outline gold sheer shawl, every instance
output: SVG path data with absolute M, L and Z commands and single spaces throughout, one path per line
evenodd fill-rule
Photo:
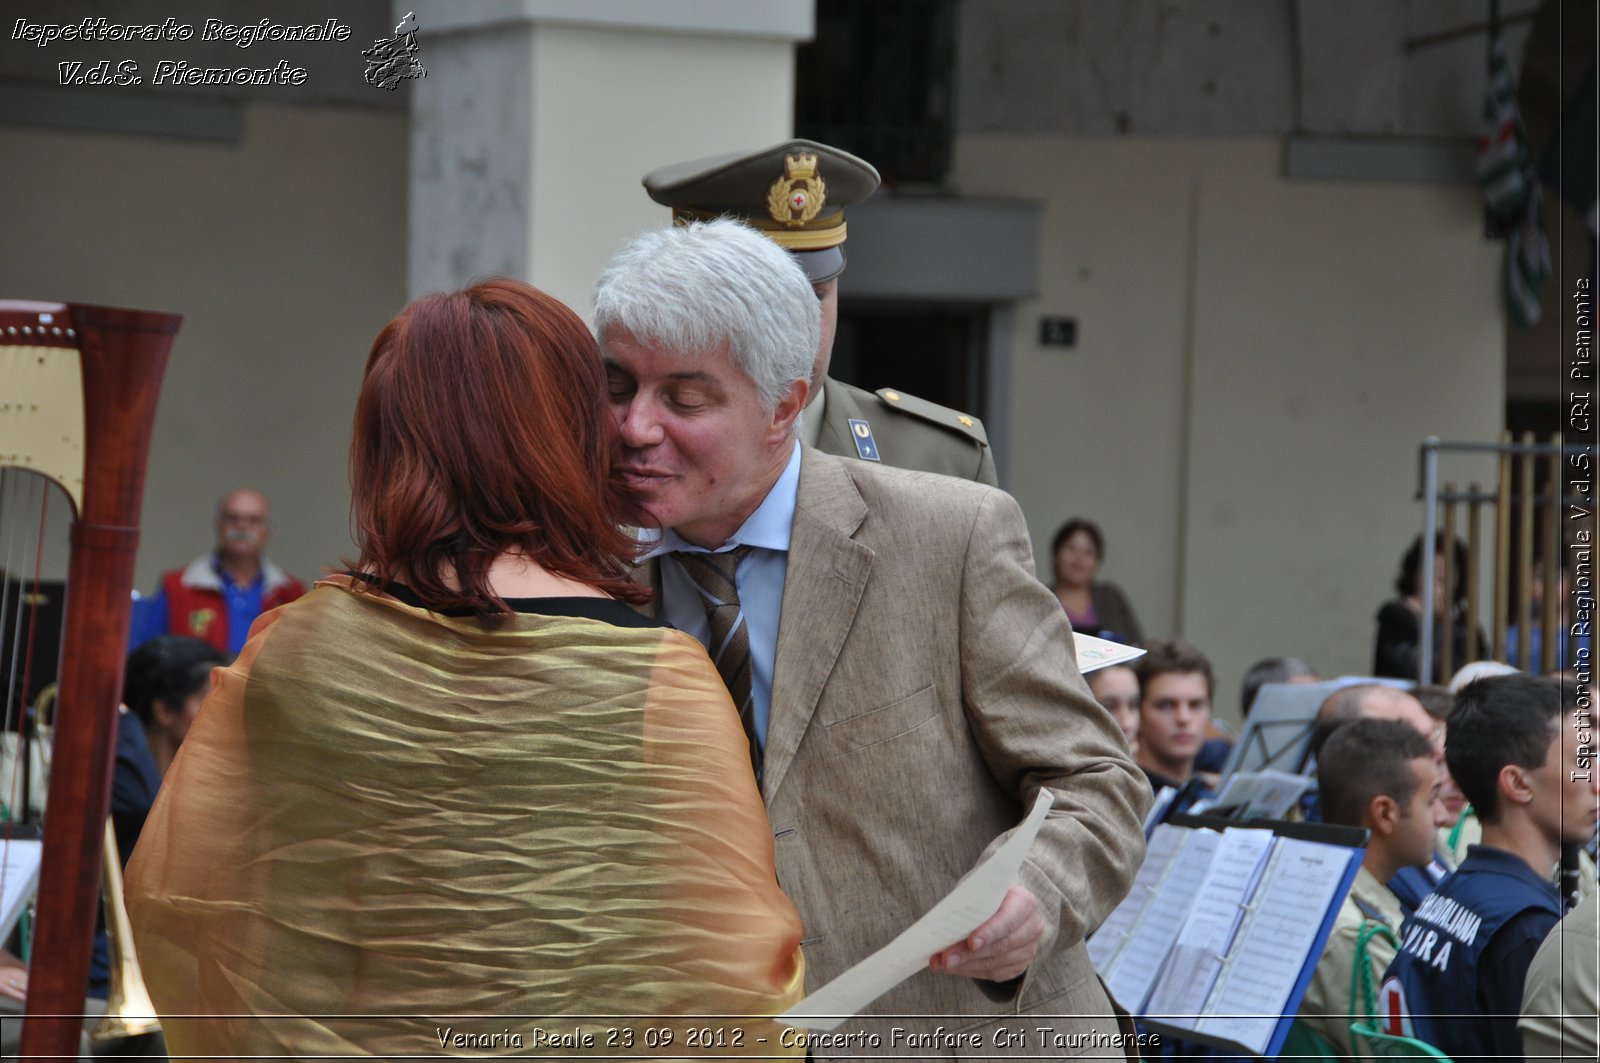
M 174 1055 L 532 1053 L 543 1031 L 579 1037 L 578 1054 L 697 1055 L 689 1028 L 728 1031 L 710 1055 L 778 1054 L 778 1027 L 769 1020 L 801 995 L 800 918 L 776 884 L 772 839 L 733 706 L 699 643 L 671 629 L 622 627 L 593 619 L 521 614 L 498 626 L 436 615 L 332 579 L 302 600 L 262 617 L 236 664 L 215 673 L 213 689 L 173 763 L 126 874 L 137 951 Z

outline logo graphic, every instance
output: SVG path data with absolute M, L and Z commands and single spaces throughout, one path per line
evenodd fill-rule
M 826 187 L 823 178 L 816 172 L 817 157 L 814 153 L 785 156 L 785 175 L 775 180 L 769 188 L 767 203 L 770 217 L 775 221 L 793 227 L 804 225 L 816 217 L 825 203 Z
M 394 92 L 402 80 L 426 77 L 426 70 L 417 59 L 418 44 L 417 39 L 418 24 L 413 13 L 408 12 L 400 24 L 395 27 L 396 36 L 389 39 L 380 39 L 361 53 L 367 60 L 364 76 L 368 84 Z

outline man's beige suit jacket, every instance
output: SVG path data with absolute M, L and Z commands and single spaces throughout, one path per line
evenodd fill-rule
M 1152 798 L 1114 720 L 1090 695 L 1070 654 L 1069 626 L 1055 596 L 1037 580 L 1021 510 L 1008 494 L 981 484 L 828 455 L 808 447 L 803 455 L 781 615 L 762 788 L 774 831 L 779 879 L 804 919 L 808 991 L 815 989 L 886 943 L 928 910 L 1020 821 L 1040 786 L 1052 788 L 1056 803 L 1023 871 L 1021 883 L 1036 895 L 1047 929 L 1037 958 L 1019 989 L 923 970 L 880 999 L 870 1012 L 884 1021 L 847 1023 L 839 1032 L 868 1028 L 881 1032 L 882 1049 L 816 1050 L 816 1058 L 907 1054 L 905 1043 L 891 1051 L 889 1031 L 971 1030 L 986 1040 L 982 1050 L 916 1052 L 982 1058 L 1011 1054 L 989 1041 L 996 1017 L 1017 1012 L 1085 1017 L 1051 1020 L 1060 1034 L 1115 1034 L 1108 1002 L 1087 957 L 1083 939 L 1125 895 L 1144 854 L 1141 820 Z M 1035 1036 L 1018 1054 L 1050 1056 Z

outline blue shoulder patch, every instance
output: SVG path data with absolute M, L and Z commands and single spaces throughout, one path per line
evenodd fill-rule
M 858 455 L 862 459 L 876 462 L 881 460 L 871 427 L 866 419 L 849 419 L 847 423 L 851 426 L 852 436 Z

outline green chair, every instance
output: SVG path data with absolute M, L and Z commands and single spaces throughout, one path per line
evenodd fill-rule
M 1450 1058 L 1426 1043 L 1413 1038 L 1383 1033 L 1367 1023 L 1355 1022 L 1351 1025 L 1353 1043 L 1364 1058 L 1424 1059 L 1451 1063 Z
M 1394 931 L 1382 923 L 1370 922 L 1364 924 L 1358 937 L 1352 972 L 1351 1001 L 1351 1015 L 1356 1017 L 1350 1025 L 1352 1044 L 1360 1058 L 1426 1059 L 1451 1063 L 1451 1058 L 1419 1039 L 1385 1033 L 1378 1028 L 1376 990 L 1373 981 L 1367 945 L 1373 936 L 1383 936 L 1398 950 L 1400 943 Z
M 1292 1024 L 1277 1058 L 1284 1059 L 1319 1059 L 1336 1060 L 1342 1058 L 1332 1043 L 1299 1020 L 1295 1020 Z

